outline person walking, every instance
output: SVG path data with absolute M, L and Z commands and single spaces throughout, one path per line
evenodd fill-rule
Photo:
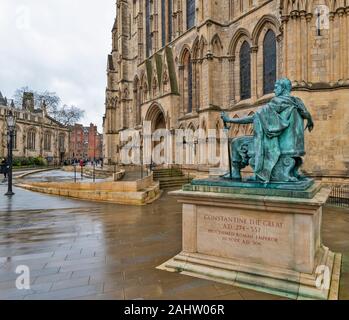
M 3 175 L 4 175 L 4 179 L 3 182 L 6 182 L 7 178 L 7 176 L 9 168 L 8 163 L 6 159 L 7 158 L 3 158 L 1 161 L 0 170 Z

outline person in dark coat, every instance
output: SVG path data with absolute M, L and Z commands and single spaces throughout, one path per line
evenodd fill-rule
M 4 174 L 4 180 L 8 179 L 7 178 L 8 170 L 8 168 L 9 170 L 7 161 L 4 157 L 1 162 L 0 169 L 2 174 Z

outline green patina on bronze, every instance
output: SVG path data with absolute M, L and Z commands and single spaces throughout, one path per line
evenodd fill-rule
M 267 195 L 266 189 L 272 189 L 271 195 L 281 194 L 278 190 L 307 190 L 313 186 L 314 181 L 306 177 L 299 171 L 303 163 L 302 158 L 305 154 L 304 133 L 307 128 L 310 132 L 315 128 L 311 115 L 301 100 L 291 95 L 292 85 L 290 79 L 284 78 L 277 81 L 275 85 L 275 96 L 269 103 L 258 110 L 254 115 L 243 118 L 229 118 L 223 111 L 222 116 L 225 129 L 229 130 L 229 124 L 253 124 L 254 130 L 254 135 L 235 138 L 229 143 L 230 167 L 230 172 L 219 179 L 194 180 L 192 186 L 247 188 L 251 192 L 257 189 L 264 189 L 263 193 L 256 190 L 254 194 L 262 194 Z M 250 165 L 255 175 L 246 180 L 242 180 L 241 170 Z M 305 196 L 312 195 L 312 191 Z M 308 121 L 305 127 L 304 120 Z

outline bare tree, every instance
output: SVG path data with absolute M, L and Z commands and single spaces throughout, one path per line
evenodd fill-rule
M 56 111 L 54 114 L 53 118 L 61 123 L 66 126 L 72 126 L 76 123 L 82 118 L 84 117 L 84 115 L 85 111 L 75 106 L 62 105 L 64 106 Z
M 23 94 L 26 92 L 30 92 L 34 94 L 34 98 L 35 108 L 41 108 L 43 101 L 45 101 L 47 112 L 52 118 L 66 126 L 73 125 L 77 122 L 84 117 L 85 112 L 81 109 L 75 106 L 68 106 L 66 105 L 60 106 L 61 99 L 55 92 L 51 92 L 46 90 L 42 92 L 38 92 L 33 90 L 26 86 L 16 90 L 13 96 L 14 102 L 16 108 L 21 109 L 23 102 Z
M 42 104 L 43 101 L 45 101 L 47 108 L 48 113 L 51 114 L 55 113 L 58 109 L 61 101 L 60 99 L 55 92 L 43 91 L 45 92 L 38 92 L 33 90 L 28 87 L 23 87 L 16 90 L 13 96 L 15 107 L 19 109 L 22 108 L 23 100 L 23 94 L 26 92 L 30 92 L 34 94 L 34 100 L 35 108 L 40 108 Z

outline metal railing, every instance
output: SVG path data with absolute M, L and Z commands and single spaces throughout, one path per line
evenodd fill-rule
M 330 197 L 328 201 L 328 204 L 334 205 L 340 207 L 348 207 L 349 209 L 349 185 L 338 185 L 333 187 L 332 186 L 332 191 Z

